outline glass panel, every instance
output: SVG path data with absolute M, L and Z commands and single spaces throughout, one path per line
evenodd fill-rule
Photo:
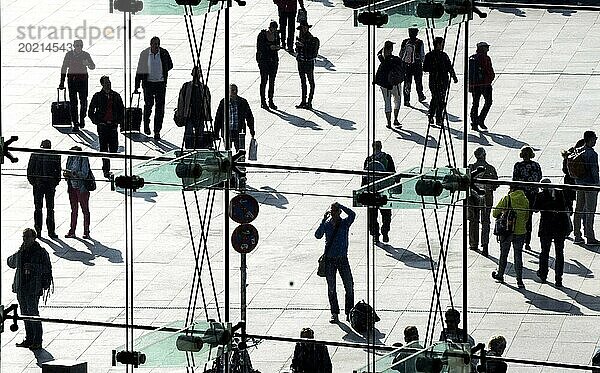
M 134 340 L 134 351 L 143 353 L 147 360 L 139 367 L 147 368 L 190 367 L 204 367 L 223 354 L 228 345 L 219 344 L 219 340 L 224 333 L 229 333 L 230 331 L 223 330 L 223 324 L 203 321 L 195 323 L 185 328 L 184 321 L 175 321 L 157 330 L 148 332 Z M 116 348 L 117 352 L 126 350 L 125 345 Z
M 376 190 L 388 198 L 388 202 L 380 208 L 399 209 L 441 208 L 448 204 L 452 204 L 465 198 L 465 192 L 459 192 L 451 193 L 449 189 L 443 188 L 438 196 L 422 196 L 417 193 L 417 188 L 425 187 L 427 182 L 437 182 L 444 186 L 449 185 L 450 177 L 454 175 L 458 172 L 458 175 L 465 175 L 467 171 L 463 168 L 458 169 L 442 168 L 433 169 L 427 168 L 423 168 L 423 174 L 418 174 L 419 168 L 416 167 L 401 173 L 383 178 L 361 188 L 353 192 L 355 207 L 366 207 L 358 201 L 358 196 L 364 192 Z M 401 179 L 400 175 L 405 176 L 412 174 L 416 176 Z
M 146 15 L 184 15 L 185 13 L 184 6 L 178 5 L 175 0 L 143 0 L 144 7 L 142 11 L 135 14 Z M 212 5 L 209 10 L 209 1 L 205 0 L 202 0 L 198 6 L 192 6 L 192 14 L 195 16 L 204 14 L 210 11 L 215 11 L 221 8 L 221 4 Z
M 371 367 L 365 366 L 353 371 L 357 373 L 365 373 L 369 372 L 380 373 L 416 373 L 420 372 L 427 373 L 470 373 L 469 355 L 470 349 L 469 344 L 462 344 L 439 342 L 425 349 L 421 349 L 421 342 L 414 342 L 404 347 L 402 347 L 380 358 L 375 361 L 375 370 Z
M 184 151 L 174 150 L 154 159 L 137 164 L 132 167 L 132 174 L 144 178 L 145 186 L 136 191 L 138 192 L 164 191 L 191 190 L 198 190 L 215 186 L 231 177 L 231 173 L 226 165 L 231 164 L 231 151 L 217 151 L 203 149 L 205 150 Z M 123 190 L 117 187 L 118 192 Z M 177 175 L 185 175 L 183 178 Z
M 384 0 L 375 3 L 375 10 L 382 11 L 388 15 L 388 23 L 382 26 L 385 28 L 407 28 L 411 27 L 424 28 L 443 28 L 452 25 L 458 24 L 467 20 L 467 15 L 452 15 L 447 11 L 452 9 L 449 3 L 455 3 L 456 0 L 437 1 L 436 3 L 443 4 L 446 10 L 440 18 L 422 18 L 417 16 L 417 8 L 419 3 L 429 3 L 429 0 Z M 354 10 L 354 22 L 355 26 L 362 26 L 358 21 L 358 15 L 367 9 L 363 7 Z

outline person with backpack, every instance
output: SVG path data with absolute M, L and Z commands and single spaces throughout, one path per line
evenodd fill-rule
M 16 270 L 12 287 L 12 291 L 16 293 L 21 315 L 26 316 L 39 316 L 39 311 L 38 307 L 40 298 L 45 292 L 49 290 L 52 283 L 52 267 L 48 253 L 36 240 L 36 230 L 27 227 L 23 232 L 23 242 L 16 253 L 8 257 L 7 261 L 7 265 L 11 268 Z M 32 350 L 38 350 L 42 348 L 43 329 L 40 321 L 32 321 L 28 320 L 24 321 L 25 327 L 25 338 L 22 342 L 16 343 L 16 347 L 28 348 Z
M 521 187 L 511 186 L 508 195 L 502 198 L 493 210 L 492 214 L 495 219 L 506 219 L 506 231 L 502 232 L 494 231 L 498 236 L 500 247 L 500 256 L 498 264 L 498 270 L 492 272 L 492 278 L 499 282 L 504 282 L 504 274 L 507 264 L 508 254 L 512 244 L 514 252 L 514 265 L 518 288 L 525 288 L 522 275 L 523 264 L 522 259 L 522 251 L 527 231 L 526 227 L 527 223 L 530 218 L 529 209 L 529 201 L 526 196 Z
M 410 106 L 410 98 L 411 88 L 413 77 L 414 79 L 420 103 L 426 101 L 426 97 L 423 92 L 423 87 L 422 80 L 423 70 L 422 65 L 425 54 L 423 41 L 417 37 L 419 31 L 418 28 L 413 27 L 408 29 L 409 38 L 402 40 L 399 56 L 402 61 L 403 70 L 404 72 L 404 88 L 403 92 L 404 96 L 404 106 Z
M 348 247 L 349 229 L 356 217 L 356 213 L 349 208 L 335 202 L 330 207 L 325 213 L 323 218 L 318 228 L 315 233 L 315 238 L 320 239 L 325 235 L 325 244 L 324 257 L 326 269 L 326 277 L 331 314 L 330 323 L 338 323 L 340 310 L 337 297 L 336 282 L 336 273 L 339 272 L 342 279 L 345 291 L 345 306 L 346 320 L 349 320 L 349 316 L 354 304 L 354 288 L 353 279 L 350 266 L 348 260 Z M 347 215 L 344 219 L 340 216 L 342 211 Z
M 586 239 L 586 244 L 592 246 L 600 245 L 600 241 L 596 240 L 594 229 L 594 221 L 597 205 L 598 191 L 582 191 L 578 190 L 576 194 L 576 204 L 574 218 L 574 243 L 580 244 L 584 243 L 581 231 L 582 220 L 583 222 L 583 233 Z M 584 171 L 577 175 L 572 175 L 577 185 L 587 185 L 596 186 L 600 185 L 598 155 L 594 149 L 597 139 L 595 132 L 591 131 L 584 131 L 584 145 L 580 150 L 581 156 L 581 160 L 584 166 Z
M 312 26 L 306 22 L 301 22 L 297 29 L 300 31 L 299 35 L 296 42 L 296 57 L 299 75 L 301 80 L 302 100 L 300 104 L 295 107 L 298 108 L 312 110 L 312 102 L 315 90 L 314 73 L 315 59 L 317 58 L 320 45 L 319 39 L 311 34 L 309 30 Z M 307 100 L 307 79 L 310 86 L 310 92 Z
M 542 178 L 542 172 L 540 164 L 532 160 L 535 156 L 535 154 L 532 147 L 528 146 L 523 146 L 520 151 L 520 156 L 523 161 L 515 163 L 513 170 L 513 174 L 512 181 L 539 182 Z M 526 225 L 525 246 L 526 250 L 531 250 L 530 244 L 531 240 L 532 222 L 532 217 L 533 211 L 529 210 L 529 220 L 528 218 Z M 529 202 L 529 206 L 533 206 L 535 197 L 539 189 L 536 187 L 524 187 L 523 190 Z
M 373 142 L 373 154 L 369 156 L 365 159 L 363 169 L 367 171 L 374 171 L 395 173 L 396 171 L 393 159 L 390 155 L 382 151 L 382 142 L 377 140 Z M 384 243 L 389 242 L 389 233 L 392 213 L 390 209 L 381 209 L 374 207 L 368 207 L 368 223 L 370 233 L 373 237 L 374 242 L 379 242 L 379 233 L 378 210 L 381 214 L 382 220 L 381 234 Z M 381 176 L 368 175 L 362 179 L 362 185 L 364 186 L 382 178 Z
M 493 193 L 497 188 L 497 186 L 487 185 L 476 185 L 486 193 L 482 196 L 472 192 L 469 196 L 469 206 L 468 210 L 469 230 L 469 248 L 472 250 L 477 250 L 479 245 L 479 227 L 481 221 L 481 245 L 482 255 L 488 256 L 489 252 L 488 250 L 490 229 L 490 220 L 491 210 L 493 206 Z M 475 178 L 498 180 L 496 168 L 486 161 L 486 153 L 484 148 L 480 147 L 475 150 L 474 154 L 476 162 L 468 166 L 471 173 L 483 166 L 484 171 Z
M 446 108 L 446 100 L 451 77 L 455 83 L 459 83 L 452 64 L 448 55 L 443 51 L 445 43 L 444 37 L 436 37 L 433 42 L 434 49 L 426 54 L 423 63 L 423 71 L 429 72 L 429 86 L 432 97 L 430 103 L 428 116 L 429 124 L 433 124 L 435 116 L 437 126 L 443 127 L 443 121 Z
M 321 343 L 303 342 L 297 342 L 295 346 L 292 362 L 290 368 L 293 373 L 332 373 L 332 365 L 327 346 Z M 300 338 L 310 339 L 314 339 L 314 331 L 310 328 L 303 328 L 300 334 Z
M 554 268 L 555 272 L 555 283 L 556 287 L 562 287 L 562 279 L 564 264 L 564 247 L 565 239 L 572 230 L 568 211 L 567 202 L 563 190 L 550 188 L 543 188 L 536 196 L 534 200 L 533 209 L 536 212 L 540 212 L 540 219 L 538 233 L 540 240 L 541 251 L 539 259 L 539 268 L 536 273 L 538 278 L 545 284 L 548 273 L 548 266 L 549 252 L 553 240 L 554 242 L 556 256 Z M 549 179 L 545 178 L 540 182 L 545 183 L 550 183 Z
M 470 113 L 472 129 L 476 131 L 480 128 L 487 131 L 485 120 L 492 104 L 492 83 L 495 77 L 495 73 L 493 68 L 491 59 L 488 55 L 489 48 L 489 44 L 485 42 L 478 42 L 476 53 L 469 58 L 469 90 L 472 94 L 473 101 Z M 482 96 L 485 102 L 480 113 L 479 111 L 479 104 Z
M 379 51 L 377 56 L 380 62 L 380 64 L 375 75 L 374 84 L 379 85 L 383 94 L 385 115 L 387 120 L 387 128 L 391 128 L 391 115 L 392 111 L 391 100 L 393 96 L 394 102 L 394 126 L 401 126 L 398 120 L 398 116 L 401 103 L 401 98 L 400 94 L 401 88 L 401 84 L 403 80 L 402 62 L 400 58 L 393 55 L 393 42 L 388 40 L 384 43 L 384 47 Z
M 211 111 L 211 96 L 209 87 L 201 82 L 201 72 L 199 67 L 195 66 L 192 70 L 191 74 L 193 79 L 183 84 L 179 92 L 177 108 L 175 112 L 174 119 L 177 126 L 185 128 L 184 135 L 184 147 L 187 149 L 205 149 L 213 147 L 213 139 L 212 132 L 208 130 L 206 123 L 212 120 Z
M 261 78 L 260 85 L 261 108 L 267 110 L 271 109 L 276 110 L 277 108 L 273 101 L 274 93 L 275 80 L 278 68 L 279 57 L 278 53 L 280 49 L 279 42 L 279 35 L 277 31 L 278 26 L 276 21 L 271 21 L 268 29 L 260 31 L 257 40 L 257 50 L 256 57 L 258 64 Z M 266 101 L 265 92 L 267 80 L 269 84 L 268 93 L 269 102 Z
M 569 164 L 570 156 L 572 156 L 576 149 L 582 147 L 585 143 L 583 139 L 580 139 L 575 146 L 567 150 L 563 150 L 561 154 L 563 158 L 562 169 L 563 175 L 563 183 L 567 185 L 575 185 L 576 183 L 574 178 L 570 175 L 569 168 Z M 568 188 L 563 190 L 569 212 L 570 218 L 572 223 L 574 207 L 573 205 L 576 199 L 576 191 L 572 189 Z

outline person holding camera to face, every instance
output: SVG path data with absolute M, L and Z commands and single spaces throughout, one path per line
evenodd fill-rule
M 316 239 L 321 239 L 324 235 L 326 240 L 324 256 L 326 261 L 326 277 L 328 288 L 328 295 L 331 312 L 330 323 L 337 323 L 339 320 L 338 316 L 340 311 L 337 297 L 336 284 L 336 272 L 339 271 L 341 277 L 344 285 L 345 293 L 345 306 L 346 320 L 354 304 L 353 279 L 347 255 L 348 247 L 349 228 L 355 220 L 356 214 L 353 210 L 340 204 L 336 201 L 325 214 L 315 234 Z M 345 213 L 347 217 L 341 218 L 341 212 Z

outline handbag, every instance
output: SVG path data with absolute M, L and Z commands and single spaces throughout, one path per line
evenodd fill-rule
M 511 202 L 510 195 L 507 195 L 508 199 L 507 207 L 502 213 L 495 223 L 494 230 L 494 235 L 498 236 L 498 238 L 505 237 L 513 233 L 515 225 L 516 219 L 516 213 L 511 207 Z
M 318 261 L 318 265 L 317 274 L 320 277 L 326 277 L 327 267 L 327 258 L 325 254 L 328 251 L 332 244 L 337 234 L 339 227 L 339 223 L 338 225 L 334 230 L 331 240 L 325 247 L 325 251 L 324 252 L 321 256 Z
M 248 158 L 248 160 L 256 161 L 257 159 L 257 149 L 258 145 L 256 139 L 252 138 L 249 145 Z
M 84 179 L 84 186 L 86 190 L 90 192 L 96 190 L 96 183 L 95 178 L 91 169 L 90 167 L 87 178 Z
M 302 8 L 300 8 L 297 13 L 297 23 L 300 23 L 307 22 L 307 13 L 306 9 Z

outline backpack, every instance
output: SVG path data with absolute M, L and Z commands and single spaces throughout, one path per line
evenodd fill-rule
M 498 236 L 498 239 L 505 237 L 513 233 L 515 228 L 516 220 L 516 212 L 511 207 L 511 202 L 510 195 L 511 194 L 507 195 L 508 199 L 507 207 L 502 213 L 500 217 L 496 220 L 494 228 L 494 235 Z
M 395 64 L 393 65 L 392 65 L 388 73 L 387 78 L 389 85 L 394 86 L 395 86 L 403 82 L 404 78 L 404 76 L 403 71 L 401 67 Z
M 365 171 L 387 172 L 386 165 L 381 161 L 385 161 L 382 159 L 376 159 L 371 157 L 370 161 L 365 168 Z M 382 178 L 382 176 L 374 175 L 364 175 L 362 178 L 362 185 L 365 185 L 380 179 Z
M 585 148 L 581 147 L 574 150 L 568 154 L 566 162 L 567 164 L 567 169 L 570 176 L 576 179 L 581 179 L 585 178 L 587 174 L 587 170 L 584 157 Z
M 481 64 L 477 54 L 470 56 L 468 64 L 469 68 L 469 86 L 477 85 L 482 83 L 484 79 L 484 74 L 483 67 Z
M 374 324 L 381 320 L 371 306 L 364 302 L 364 300 L 361 300 L 354 306 L 350 312 L 350 320 L 352 328 L 359 333 L 363 334 L 374 327 Z
M 320 45 L 320 41 L 317 37 L 313 36 L 312 39 L 312 46 L 313 48 L 311 50 L 307 51 L 307 58 L 311 59 L 315 59 L 318 57 Z
M 409 42 L 407 42 L 404 48 L 404 52 L 401 58 L 403 62 L 409 64 L 413 64 L 415 61 L 415 47 L 416 47 L 413 43 Z

